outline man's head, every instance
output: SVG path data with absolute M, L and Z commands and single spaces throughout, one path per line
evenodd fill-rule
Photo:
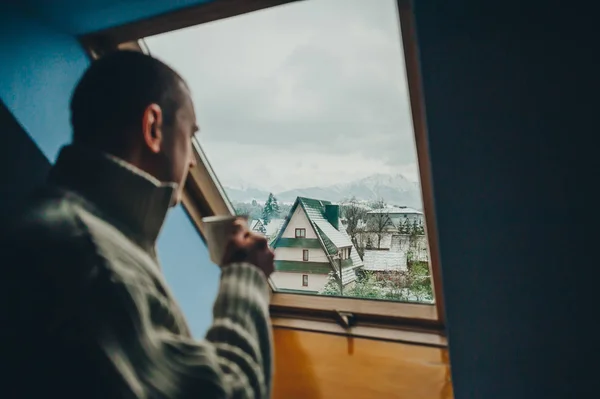
M 152 175 L 162 182 L 173 182 L 179 184 L 178 201 L 189 169 L 195 164 L 192 148 L 192 137 L 198 129 L 192 101 L 186 83 L 176 72 L 160 61 L 144 54 L 131 51 L 119 51 L 108 55 L 92 63 L 79 82 L 71 99 L 71 119 L 74 143 L 86 145 L 119 157 Z

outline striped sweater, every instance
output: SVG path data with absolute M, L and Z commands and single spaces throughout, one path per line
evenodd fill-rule
M 51 173 L 48 185 L 2 235 L 1 249 L 7 263 L 0 288 L 2 295 L 2 355 L 11 372 L 2 373 L 0 397 L 129 398 L 269 398 L 272 369 L 272 347 L 268 313 L 269 290 L 264 274 L 252 265 L 243 263 L 227 265 L 222 270 L 219 293 L 214 304 L 214 320 L 204 340 L 193 340 L 182 313 L 164 279 L 156 256 L 155 242 L 173 198 L 174 185 L 162 184 L 123 162 L 89 150 L 70 146 L 63 149 Z

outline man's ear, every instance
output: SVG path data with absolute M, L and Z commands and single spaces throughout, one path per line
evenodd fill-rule
M 163 138 L 163 113 L 161 107 L 157 104 L 152 103 L 144 110 L 142 125 L 144 142 L 153 153 L 159 153 L 161 149 Z

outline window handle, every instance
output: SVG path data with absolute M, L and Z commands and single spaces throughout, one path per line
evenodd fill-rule
M 336 321 L 345 329 L 348 330 L 351 328 L 354 323 L 354 316 L 352 313 L 335 310 L 334 313 Z

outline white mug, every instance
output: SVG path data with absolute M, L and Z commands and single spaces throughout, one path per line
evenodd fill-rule
M 233 233 L 235 228 L 234 221 L 241 219 L 247 223 L 247 216 L 226 215 L 228 216 L 212 216 L 203 218 L 204 233 L 211 261 L 217 265 L 222 266 L 223 259 L 225 255 L 227 244 Z

